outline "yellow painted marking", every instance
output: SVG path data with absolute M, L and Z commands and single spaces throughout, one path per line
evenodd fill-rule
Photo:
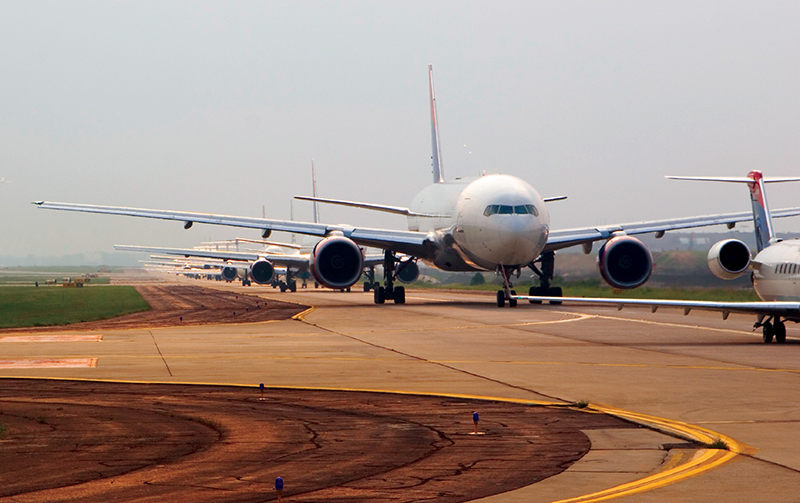
M 317 307 L 313 306 L 293 316 L 291 319 L 301 321 L 305 321 L 305 316 L 306 316 L 311 313 L 317 309 Z
M 739 454 L 753 454 L 755 449 L 726 436 L 704 428 L 685 423 L 632 412 L 605 405 L 593 404 L 592 409 L 629 420 L 669 434 L 707 444 L 719 439 L 726 443 L 730 450 L 705 449 L 687 463 L 660 472 L 636 481 L 586 495 L 557 501 L 552 503 L 592 503 L 635 494 L 651 490 L 693 477 L 719 467 L 730 461 Z
M 104 339 L 102 335 L 59 335 L 51 334 L 53 335 L 37 335 L 15 336 L 6 336 L 0 337 L 0 342 L 100 342 Z
M 709 450 L 703 450 L 702 454 L 689 462 L 679 466 L 636 481 L 578 497 L 559 500 L 552 503 L 590 503 L 599 502 L 652 490 L 696 476 L 719 467 L 733 459 L 737 454 L 731 451 Z
M 47 368 L 75 368 L 96 367 L 98 358 L 65 358 L 63 359 L 8 359 L 0 360 L 0 368 L 5 369 Z
M 670 470 L 681 465 L 685 457 L 685 451 L 679 449 L 675 449 L 670 451 L 670 455 L 669 460 L 660 467 L 659 471 L 662 472 Z

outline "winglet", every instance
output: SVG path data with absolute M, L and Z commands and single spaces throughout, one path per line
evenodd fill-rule
M 444 182 L 444 177 L 441 157 L 438 126 L 438 122 L 435 98 L 434 89 L 432 64 L 429 64 L 430 107 L 431 115 L 432 156 L 433 174 L 433 183 L 439 183 Z

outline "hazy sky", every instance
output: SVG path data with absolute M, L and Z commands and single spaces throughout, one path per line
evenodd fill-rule
M 550 204 L 553 229 L 750 209 L 745 186 L 669 181 L 663 175 L 744 175 L 753 168 L 781 177 L 800 174 L 800 2 L 704 1 L 551 2 L 297 2 L 46 2 L 2 0 L 0 14 L 0 183 L 0 256 L 53 255 L 111 251 L 113 243 L 185 247 L 210 238 L 257 237 L 256 231 L 197 225 L 185 232 L 180 223 L 34 209 L 30 201 L 48 200 L 200 211 L 253 216 L 288 218 L 290 196 L 310 193 L 310 162 L 315 159 L 320 195 L 403 206 L 431 180 L 427 64 L 434 65 L 444 168 L 447 178 L 501 172 L 525 178 L 544 196 L 569 195 L 569 200 Z M 405 228 L 402 217 L 323 205 L 324 222 Z M 800 206 L 800 183 L 769 186 L 771 207 Z M 777 230 L 800 231 L 800 217 L 776 221 Z M 310 219 L 310 203 L 296 201 L 295 218 Z

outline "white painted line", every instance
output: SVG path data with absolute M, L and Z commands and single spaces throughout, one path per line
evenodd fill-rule
M 38 368 L 79 368 L 96 367 L 98 358 L 65 358 L 63 359 L 10 359 L 0 360 L 0 369 L 15 369 Z
M 57 334 L 59 335 L 51 334 L 47 335 L 36 335 L 14 336 L 6 336 L 0 337 L 0 342 L 102 342 L 103 338 L 103 335 L 95 335 Z

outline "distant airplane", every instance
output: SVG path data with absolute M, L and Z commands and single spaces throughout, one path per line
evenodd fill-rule
M 289 291 L 295 292 L 297 288 L 296 278 L 302 279 L 304 287 L 310 271 L 310 251 L 302 253 L 304 246 L 298 244 L 240 238 L 230 241 L 219 241 L 203 243 L 198 247 L 190 249 L 127 245 L 115 245 L 115 249 L 122 251 L 143 252 L 176 256 L 217 259 L 223 262 L 210 264 L 220 268 L 220 275 L 223 280 L 231 282 L 241 277 L 243 286 L 249 286 L 253 280 L 258 284 L 267 284 L 280 288 L 281 292 Z M 364 284 L 364 292 L 375 288 L 374 275 L 374 267 L 383 263 L 383 255 L 364 255 L 364 265 L 368 279 Z M 397 279 L 409 284 L 417 279 L 419 272 L 416 262 L 405 259 L 399 264 L 400 272 Z M 248 243 L 261 244 L 266 247 L 262 250 L 250 250 L 240 251 L 238 243 Z M 312 190 L 315 196 L 317 192 L 314 165 L 312 159 Z M 315 201 L 313 215 L 314 223 L 318 223 L 319 212 Z M 351 285 L 339 288 L 349 291 Z M 230 250 L 231 244 L 236 249 Z M 284 280 L 279 279 L 282 274 Z
M 382 304 L 389 298 L 399 305 L 405 301 L 405 289 L 394 284 L 403 265 L 399 253 L 413 258 L 405 261 L 407 267 L 418 259 L 444 271 L 494 271 L 503 278 L 503 288 L 497 292 L 497 306 L 516 306 L 518 297 L 513 289 L 512 279 L 519 276 L 523 268 L 529 268 L 539 277 L 540 286 L 529 289 L 529 295 L 562 296 L 561 288 L 549 285 L 553 276 L 556 250 L 582 244 L 585 253 L 590 253 L 594 241 L 605 241 L 600 250 L 598 260 L 600 274 L 605 281 L 616 288 L 635 288 L 647 282 L 652 269 L 652 257 L 648 248 L 631 234 L 653 233 L 660 238 L 665 231 L 721 224 L 733 225 L 751 219 L 750 212 L 745 212 L 551 231 L 547 203 L 564 197 L 542 198 L 527 182 L 510 175 L 488 175 L 470 179 L 444 180 L 432 70 L 429 65 L 429 76 L 433 183 L 417 194 L 409 208 L 314 197 L 306 199 L 403 215 L 408 217 L 408 231 L 222 215 L 203 213 L 39 201 L 35 203 L 39 208 L 111 214 L 182 221 L 187 229 L 195 222 L 260 229 L 265 240 L 273 231 L 283 231 L 322 237 L 310 254 L 309 267 L 315 278 L 323 285 L 333 288 L 348 288 L 359 280 L 364 266 L 362 246 L 384 249 L 384 285 L 374 289 L 374 303 Z M 799 215 L 800 207 L 774 211 L 772 217 Z M 392 191 L 393 181 L 389 175 L 381 187 L 384 192 Z
M 753 170 L 745 177 L 693 177 L 667 176 L 671 179 L 746 183 L 750 191 L 757 248 L 757 253 L 753 259 L 746 243 L 736 239 L 721 240 L 712 246 L 708 253 L 709 268 L 716 277 L 727 280 L 736 279 L 750 270 L 755 291 L 763 302 L 734 302 L 682 301 L 647 299 L 561 297 L 555 300 L 577 303 L 607 304 L 616 305 L 620 309 L 626 305 L 637 305 L 650 306 L 653 312 L 659 307 L 678 307 L 684 309 L 684 314 L 689 314 L 691 309 L 719 311 L 725 320 L 730 312 L 754 314 L 758 317 L 753 329 L 762 327 L 763 342 L 770 343 L 774 339 L 779 343 L 784 343 L 786 338 L 785 321 L 800 322 L 800 239 L 782 240 L 775 235 L 764 188 L 764 183 L 777 182 L 800 181 L 800 178 L 764 178 L 761 171 Z M 536 303 L 553 300 L 548 297 L 519 296 L 516 298 Z

